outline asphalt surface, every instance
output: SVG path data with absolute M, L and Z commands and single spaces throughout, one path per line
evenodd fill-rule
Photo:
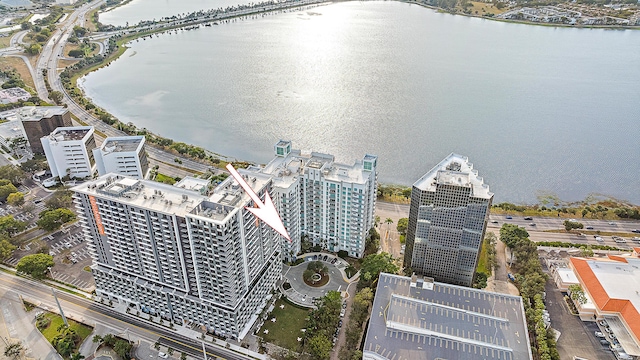
M 161 326 L 148 323 L 136 317 L 120 313 L 108 307 L 84 298 L 63 292 L 56 292 L 67 317 L 90 325 L 101 324 L 105 325 L 120 333 L 128 332 L 132 339 L 138 338 L 153 343 L 158 340 L 173 342 L 173 348 L 198 358 L 202 358 L 202 344 L 198 341 L 167 329 Z M 44 308 L 50 310 L 57 309 L 49 286 L 40 283 L 0 272 L 0 290 L 9 293 L 19 294 Z M 207 353 L 209 358 L 217 358 L 232 360 L 243 360 L 247 357 L 225 349 L 206 344 Z

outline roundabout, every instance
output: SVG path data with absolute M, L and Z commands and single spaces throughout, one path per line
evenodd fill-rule
M 332 290 L 341 291 L 346 291 L 349 284 L 343 271 L 347 263 L 333 255 L 323 253 L 321 257 L 313 258 L 313 254 L 306 254 L 299 257 L 307 260 L 299 265 L 293 266 L 283 265 L 284 281 L 281 287 L 283 294 L 291 301 L 299 305 L 307 307 L 314 307 L 314 300 L 325 296 L 327 292 Z M 323 259 L 326 254 L 326 260 Z

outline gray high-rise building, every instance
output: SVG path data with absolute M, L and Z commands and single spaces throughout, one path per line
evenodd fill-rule
M 436 281 L 471 287 L 478 260 L 493 195 L 466 157 L 452 153 L 413 184 L 404 261 L 404 266 L 419 274 L 433 277 Z

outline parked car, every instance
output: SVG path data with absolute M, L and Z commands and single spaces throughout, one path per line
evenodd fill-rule
M 329 256 L 325 255 L 322 260 L 325 261 L 327 261 L 328 257 Z
M 334 257 L 331 261 L 331 264 L 335 264 L 337 261 L 336 257 L 335 259 Z
M 610 343 L 608 343 L 610 342 L 604 339 L 601 339 L 600 341 L 601 345 L 605 346 L 609 346 Z
M 601 338 L 605 338 L 604 334 L 603 333 L 599 331 L 595 331 L 594 334 L 596 337 Z
M 165 359 L 168 359 L 168 355 L 167 354 L 163 352 L 159 352 L 158 355 L 158 357 Z

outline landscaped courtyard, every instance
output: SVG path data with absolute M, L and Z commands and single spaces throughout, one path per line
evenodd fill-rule
M 293 351 L 297 351 L 300 344 L 297 339 L 303 337 L 303 332 L 300 330 L 305 328 L 306 321 L 309 311 L 298 307 L 291 304 L 285 300 L 281 299 L 276 301 L 275 306 L 257 335 L 261 337 L 265 341 Z M 271 320 L 275 318 L 275 322 Z

